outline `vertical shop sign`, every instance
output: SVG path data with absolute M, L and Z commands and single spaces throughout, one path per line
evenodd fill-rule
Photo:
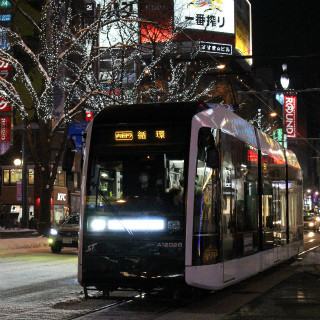
M 1 76 L 6 79 L 8 78 L 9 74 L 9 72 L 11 68 L 10 64 L 4 61 L 1 61 L 0 59 L 0 76 Z
M 0 112 L 9 111 L 11 111 L 11 105 L 5 98 L 1 97 L 0 98 Z
M 284 121 L 285 133 L 287 134 L 287 138 L 296 138 L 297 132 L 296 125 L 297 127 L 297 97 L 292 95 L 290 96 L 285 95 L 284 98 Z
M 10 136 L 11 122 L 11 118 L 9 117 L 0 117 L 0 141 L 3 142 L 10 141 Z
M 16 200 L 18 201 L 22 201 L 22 183 L 21 181 L 17 181 L 16 184 Z

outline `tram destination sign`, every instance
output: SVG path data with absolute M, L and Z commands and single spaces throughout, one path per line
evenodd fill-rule
M 94 139 L 97 143 L 101 143 L 103 145 L 130 145 L 157 144 L 177 143 L 177 142 L 181 143 L 186 135 L 186 129 L 178 125 L 173 126 L 169 126 L 167 124 L 163 125 L 147 126 L 132 126 L 128 127 L 124 126 L 115 127 L 111 128 L 102 127 L 98 128 L 94 133 Z
M 199 44 L 199 51 L 202 52 L 206 52 L 219 54 L 228 55 L 232 55 L 232 45 L 228 44 L 216 43 L 210 42 L 206 42 L 200 41 Z
M 115 131 L 114 136 L 115 141 L 119 142 L 120 141 L 147 141 L 149 136 L 150 136 L 152 140 L 166 140 L 166 130 L 161 128 L 156 129 L 155 127 L 154 129 L 150 129 L 148 130 L 144 129 L 128 130 L 119 130 Z

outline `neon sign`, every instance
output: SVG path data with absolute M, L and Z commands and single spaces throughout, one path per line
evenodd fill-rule
M 150 131 L 144 130 L 139 130 L 133 131 L 129 130 L 121 131 L 115 131 L 114 136 L 115 141 L 147 141 L 151 139 L 152 140 L 165 140 L 166 138 L 166 130 L 162 129 L 157 129 L 153 130 L 148 130 Z
M 295 96 L 286 96 L 285 94 L 284 99 L 284 118 L 285 132 L 287 133 L 287 137 L 290 138 L 296 138 L 297 134 L 296 133 L 297 113 L 297 97 Z
M 116 131 L 115 134 L 115 140 L 118 141 L 132 141 L 133 139 L 133 132 L 131 131 Z

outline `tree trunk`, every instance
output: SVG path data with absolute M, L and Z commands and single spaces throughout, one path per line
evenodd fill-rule
M 38 234 L 48 236 L 50 231 L 51 225 L 51 192 L 50 188 L 45 188 L 47 187 L 43 186 L 40 191 L 40 213 L 38 225 Z

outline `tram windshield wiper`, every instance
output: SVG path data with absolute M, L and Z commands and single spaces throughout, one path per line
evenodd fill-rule
M 99 194 L 106 205 L 110 208 L 112 213 L 119 222 L 125 231 L 129 234 L 133 236 L 134 236 L 134 234 L 131 230 L 127 228 L 125 223 L 123 222 L 122 218 L 119 214 L 118 211 L 111 203 L 108 199 L 103 193 L 101 189 L 99 189 Z

